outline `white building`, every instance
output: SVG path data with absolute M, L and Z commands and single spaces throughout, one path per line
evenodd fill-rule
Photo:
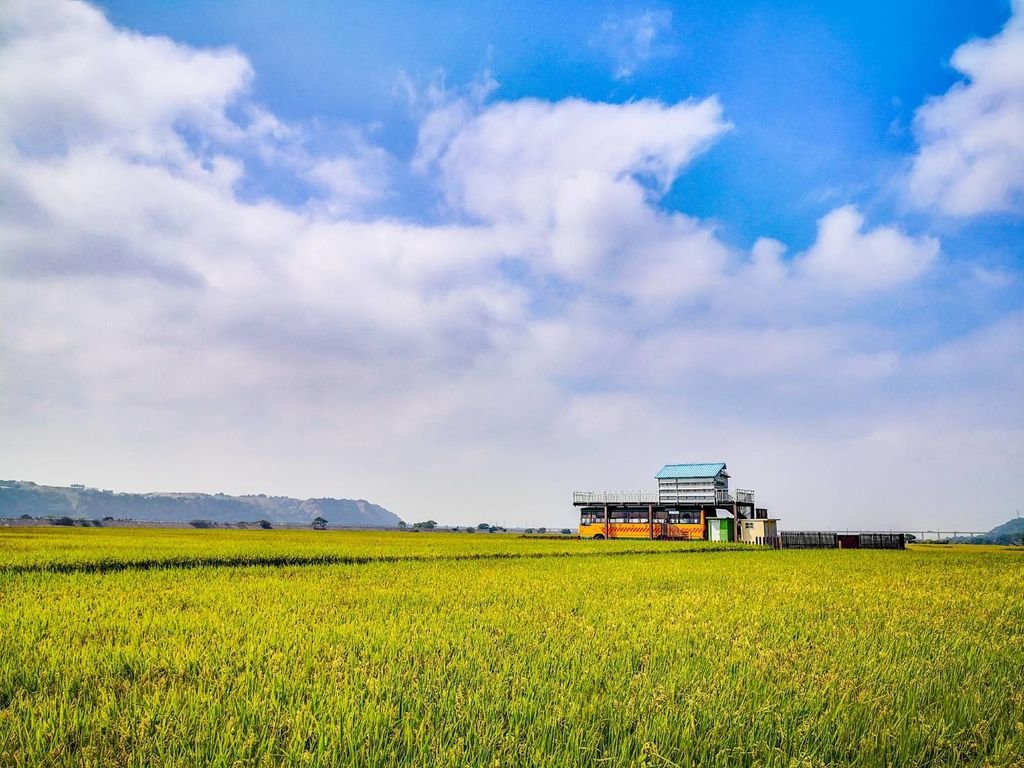
M 655 475 L 658 482 L 658 500 L 660 504 L 714 504 L 729 498 L 729 476 L 724 463 L 671 464 L 667 465 Z

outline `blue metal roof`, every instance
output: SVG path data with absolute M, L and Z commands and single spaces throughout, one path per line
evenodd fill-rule
M 706 463 L 672 464 L 667 465 L 660 470 L 655 477 L 658 479 L 681 478 L 696 478 L 715 477 L 726 468 L 726 464 L 724 463 Z

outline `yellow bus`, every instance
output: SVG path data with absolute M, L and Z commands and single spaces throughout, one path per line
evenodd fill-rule
M 617 505 L 605 507 L 582 507 L 579 528 L 580 538 L 601 539 L 657 539 L 700 540 L 706 538 L 706 523 L 704 509 L 689 510 L 657 505 Z

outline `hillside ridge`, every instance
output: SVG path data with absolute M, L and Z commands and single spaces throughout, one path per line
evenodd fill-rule
M 991 529 L 985 536 L 985 540 L 991 543 L 1006 544 L 1016 544 L 1024 542 L 1024 517 L 1016 517 Z
M 219 522 L 254 522 L 262 520 L 282 524 L 309 524 L 319 516 L 334 525 L 385 527 L 398 527 L 400 520 L 397 515 L 381 506 L 363 499 L 311 498 L 305 499 L 261 494 L 234 496 L 219 493 L 175 492 L 128 493 L 77 486 L 47 486 L 28 481 L 0 480 L 0 517 L 14 518 L 28 515 L 34 518 L 63 517 L 98 520 L 105 518 L 153 522 L 186 522 L 196 520 Z

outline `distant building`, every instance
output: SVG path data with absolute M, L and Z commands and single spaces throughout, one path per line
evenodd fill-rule
M 657 491 L 578 491 L 573 493 L 573 504 L 580 508 L 580 537 L 601 539 L 608 538 L 699 539 L 718 541 L 741 541 L 745 529 L 737 524 L 741 521 L 768 518 L 767 509 L 755 508 L 754 491 L 740 489 L 730 492 L 726 462 L 667 464 L 656 474 Z M 775 529 L 773 520 L 771 527 L 760 523 L 756 528 L 762 538 L 773 535 L 766 531 Z

